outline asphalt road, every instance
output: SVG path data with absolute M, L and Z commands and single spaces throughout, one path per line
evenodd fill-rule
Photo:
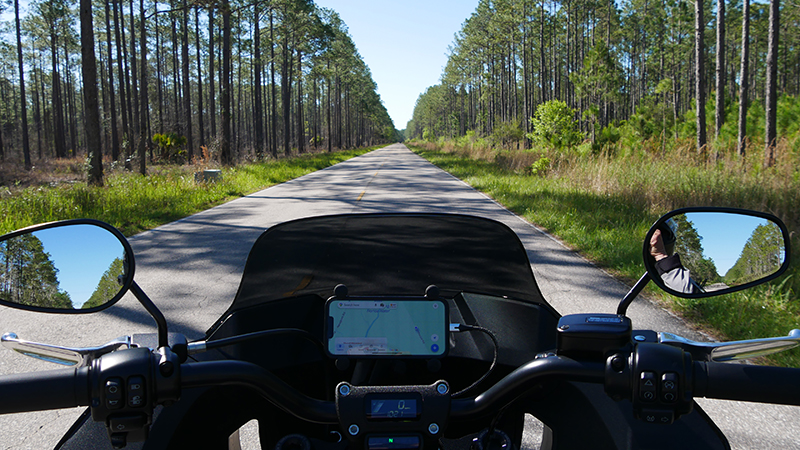
M 485 216 L 505 223 L 517 233 L 527 250 L 535 276 L 546 299 L 562 314 L 585 312 L 613 312 L 628 288 L 497 203 L 407 150 L 403 145 L 395 144 L 298 179 L 276 186 L 130 238 L 136 257 L 136 280 L 165 314 L 171 331 L 185 333 L 190 340 L 199 338 L 229 305 L 236 291 L 247 254 L 252 244 L 262 231 L 276 224 L 298 218 L 327 214 L 381 212 L 449 212 Z M 36 314 L 2 308 L 0 315 L 0 332 L 13 331 L 24 339 L 70 346 L 88 346 L 100 344 L 121 335 L 155 331 L 153 320 L 129 294 L 109 310 L 89 316 L 61 316 Z M 800 408 L 702 400 L 701 404 L 729 438 L 734 449 L 767 448 L 800 449 Z M 0 449 L 37 449 L 52 448 L 75 420 L 82 408 L 0 416 Z M 693 339 L 704 340 L 703 336 L 686 327 L 679 319 L 650 302 L 639 299 L 628 310 L 636 328 L 669 331 Z M 57 367 L 0 349 L 0 374 L 52 369 Z

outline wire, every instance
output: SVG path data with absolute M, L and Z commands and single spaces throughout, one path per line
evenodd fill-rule
M 248 340 L 275 335 L 285 335 L 290 334 L 297 335 L 312 343 L 317 347 L 321 354 L 325 355 L 324 344 L 315 336 L 307 331 L 301 329 L 287 328 L 278 328 L 276 329 L 264 330 L 226 338 L 209 341 L 205 341 L 205 346 L 204 350 L 211 350 L 226 346 L 234 345 Z
M 468 331 L 479 331 L 484 333 L 490 337 L 494 345 L 493 359 L 489 369 L 481 377 L 466 388 L 453 394 L 451 398 L 456 398 L 464 395 L 473 389 L 487 378 L 493 371 L 497 363 L 499 344 L 496 337 L 493 332 L 492 332 L 486 328 L 474 325 L 458 324 L 450 324 L 450 330 L 459 332 Z

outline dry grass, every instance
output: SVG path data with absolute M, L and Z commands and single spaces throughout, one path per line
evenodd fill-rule
M 654 214 L 682 207 L 707 205 L 737 207 L 769 212 L 781 218 L 793 232 L 800 230 L 800 136 L 792 140 L 784 139 L 778 144 L 776 166 L 766 169 L 762 167 L 763 147 L 756 142 L 744 158 L 731 151 L 697 153 L 693 141 L 680 141 L 672 144 L 673 148 L 662 152 L 660 143 L 656 140 L 643 141 L 638 149 L 611 148 L 600 154 L 579 154 L 575 152 L 558 152 L 538 149 L 528 150 L 496 150 L 479 142 L 448 142 L 440 143 L 414 142 L 415 146 L 431 151 L 441 151 L 497 164 L 502 168 L 517 173 L 526 173 L 535 162 L 544 156 L 551 161 L 547 177 L 551 179 L 567 179 L 571 185 L 596 194 L 617 196 L 626 203 L 639 206 Z

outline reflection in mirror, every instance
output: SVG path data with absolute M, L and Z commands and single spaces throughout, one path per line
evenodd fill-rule
M 126 273 L 124 247 L 117 237 L 104 228 L 87 224 L 65 226 L 43 229 L 4 240 L 0 244 L 0 299 L 21 305 L 57 309 L 88 309 L 103 305 L 119 294 L 122 288 L 120 276 Z
M 738 214 L 715 212 L 690 212 L 676 215 L 659 226 L 650 239 L 651 255 L 655 260 L 655 266 L 667 287 L 682 294 L 697 294 L 724 290 L 762 279 L 777 272 L 785 261 L 786 251 L 783 233 L 778 225 L 765 218 Z

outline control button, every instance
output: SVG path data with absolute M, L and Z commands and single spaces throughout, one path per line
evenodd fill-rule
M 640 419 L 647 423 L 656 424 L 670 424 L 674 422 L 674 412 L 665 410 L 650 410 L 644 409 L 640 415 Z
M 130 407 L 141 407 L 145 405 L 146 399 L 146 395 L 144 378 L 140 376 L 134 376 L 129 378 L 128 377 L 127 392 L 127 402 Z
M 655 372 L 644 371 L 640 373 L 639 388 L 639 396 L 641 401 L 646 402 L 654 402 L 656 399 L 656 384 L 657 380 Z
M 147 417 L 142 414 L 135 414 L 137 415 L 113 416 L 109 417 L 108 427 L 112 433 L 122 433 L 134 431 L 144 428 L 147 424 Z
M 667 372 L 662 375 L 661 380 L 661 400 L 666 403 L 672 403 L 676 402 L 678 397 L 679 379 L 678 374 L 673 372 Z
M 119 409 L 124 406 L 123 399 L 123 386 L 121 378 L 110 378 L 106 380 L 104 388 L 105 400 L 106 408 L 111 409 Z

